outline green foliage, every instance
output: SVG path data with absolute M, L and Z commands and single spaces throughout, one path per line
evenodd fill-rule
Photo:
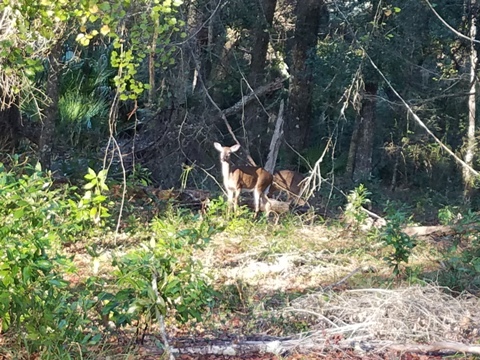
M 123 289 L 113 297 L 116 303 L 128 304 L 128 314 L 137 318 L 142 317 L 148 325 L 157 320 L 159 315 L 165 316 L 169 310 L 174 310 L 175 317 L 180 321 L 184 322 L 191 318 L 201 320 L 201 310 L 211 304 L 213 292 L 208 275 L 203 271 L 201 263 L 194 256 L 194 250 L 202 250 L 215 230 L 205 222 L 201 222 L 197 227 L 178 231 L 175 225 L 168 221 L 157 219 L 152 222 L 153 233 L 150 242 L 142 245 L 140 250 L 135 250 L 115 260 L 115 264 L 118 268 L 118 284 Z
M 103 193 L 109 190 L 106 184 L 107 170 L 103 169 L 97 173 L 93 170 L 89 168 L 85 178 L 89 182 L 83 187 L 86 191 L 84 195 L 81 199 L 78 205 L 78 209 L 80 210 L 80 214 L 88 212 L 88 215 L 95 224 L 103 224 L 102 219 L 110 217 L 108 210 L 104 205 L 107 199 L 107 198 Z
M 201 319 L 201 311 L 211 303 L 214 292 L 210 286 L 210 279 L 199 261 L 195 259 L 194 252 L 203 250 L 215 230 L 208 221 L 198 221 L 198 217 L 189 217 L 184 214 L 171 215 L 164 219 L 155 219 L 151 225 L 151 242 L 115 259 L 114 263 L 118 268 L 118 291 L 104 291 L 107 284 L 101 278 L 91 277 L 75 288 L 64 278 L 64 274 L 74 271 L 71 259 L 59 255 L 58 251 L 64 241 L 77 238 L 94 224 L 99 224 L 109 214 L 104 206 L 108 189 L 106 183 L 107 173 L 104 169 L 97 173 L 90 168 L 85 178 L 89 182 L 84 186 L 85 194 L 78 202 L 73 200 L 76 188 L 52 189 L 52 181 L 49 175 L 42 172 L 39 166 L 34 168 L 16 163 L 8 171 L 0 164 L 0 245 L 3 250 L 0 254 L 0 317 L 2 321 L 2 331 L 11 331 L 15 334 L 25 333 L 25 339 L 17 345 L 24 346 L 29 353 L 38 353 L 46 357 L 57 357 L 70 356 L 72 352 L 85 350 L 88 346 L 97 344 L 102 340 L 101 325 L 107 326 L 110 319 L 120 327 L 140 319 L 150 323 L 171 310 L 178 320 Z M 94 244 L 86 249 L 93 258 L 99 257 Z
M 476 213 L 469 211 L 465 214 L 462 214 L 462 219 L 458 220 L 458 216 L 454 211 L 453 213 L 456 226 L 460 229 L 464 227 L 463 231 L 453 239 L 453 243 L 443 253 L 443 258 L 442 262 L 444 266 L 439 272 L 435 280 L 439 282 L 441 285 L 446 286 L 455 291 L 465 291 L 477 292 L 480 287 L 480 236 L 475 225 L 479 223 L 480 219 Z
M 371 202 L 368 198 L 371 194 L 363 184 L 360 185 L 350 192 L 350 193 L 347 197 L 348 202 L 345 211 L 345 215 L 346 219 L 352 223 L 357 227 L 363 224 L 368 217 L 367 213 L 363 209 L 363 205 L 367 205 Z
M 60 123 L 56 130 L 69 135 L 69 145 L 76 146 L 85 141 L 85 134 L 91 131 L 96 131 L 97 133 L 104 134 L 106 129 L 103 125 L 98 125 L 98 129 L 94 124 L 94 120 L 98 118 L 106 119 L 108 116 L 108 105 L 104 98 L 93 98 L 86 94 L 70 92 L 63 95 L 59 101 Z
M 438 218 L 439 222 L 443 225 L 449 225 L 454 223 L 458 216 L 459 212 L 459 207 L 457 206 L 446 206 L 438 210 Z
M 152 172 L 147 168 L 143 167 L 139 164 L 135 164 L 135 166 L 132 170 L 131 174 L 129 174 L 128 181 L 129 184 L 133 185 L 148 186 L 152 185 Z
M 81 146 L 83 150 L 90 148 L 97 149 L 100 140 L 104 138 L 108 131 L 108 120 L 110 103 L 109 99 L 112 91 L 110 80 L 114 73 L 108 61 L 108 56 L 100 51 L 96 51 L 94 59 L 76 59 L 67 63 L 60 80 L 59 117 L 56 124 L 56 134 L 62 134 L 59 140 L 64 142 L 63 146 Z
M 0 163 L 0 246 L 2 250 L 0 254 L 0 315 L 3 332 L 10 329 L 18 333 L 25 332 L 24 345 L 31 351 L 48 351 L 62 352 L 63 346 L 71 341 L 82 344 L 94 340 L 84 332 L 91 325 L 87 315 L 92 303 L 73 295 L 63 274 L 73 271 L 72 261 L 57 253 L 61 243 L 75 234 L 76 227 L 71 227 L 69 220 L 69 205 L 61 191 L 52 189 L 52 181 L 48 174 L 44 174 L 38 165 L 35 168 L 14 163 L 13 169 L 9 171 Z
M 393 253 L 392 253 L 384 258 L 393 269 L 394 275 L 400 275 L 400 265 L 403 263 L 407 264 L 412 251 L 412 250 L 417 244 L 414 238 L 409 236 L 403 232 L 403 228 L 407 222 L 407 215 L 401 210 L 389 209 L 388 214 L 386 218 L 387 222 L 380 235 L 380 239 L 385 243 L 385 245 L 393 247 Z

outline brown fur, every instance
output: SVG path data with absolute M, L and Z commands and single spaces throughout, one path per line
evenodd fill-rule
M 295 171 L 289 170 L 281 170 L 276 172 L 273 176 L 273 182 L 268 195 L 271 197 L 274 193 L 283 191 L 287 193 L 287 201 L 289 201 L 293 198 L 297 201 L 299 205 L 303 205 L 305 202 L 299 198 L 301 194 L 303 189 L 303 185 L 302 181 L 306 178 L 301 174 Z

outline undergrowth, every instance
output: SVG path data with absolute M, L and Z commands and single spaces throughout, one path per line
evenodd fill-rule
M 371 194 L 364 186 L 352 192 L 347 212 L 354 225 L 345 230 L 344 223 L 335 220 L 307 225 L 302 217 L 293 214 L 283 215 L 278 221 L 263 215 L 254 220 L 252 211 L 242 206 L 237 214 L 226 217 L 226 204 L 223 197 L 212 199 L 205 213 L 198 213 L 167 203 L 160 211 L 138 193 L 127 205 L 128 216 L 121 220 L 121 234 L 115 235 L 116 220 L 111 214 L 118 214 L 118 206 L 106 171 L 89 170 L 80 186 L 54 184 L 51 175 L 35 166 L 13 162 L 9 169 L 0 164 L 0 245 L 4 251 L 0 253 L 0 314 L 2 333 L 9 334 L 8 352 L 16 357 L 64 358 L 95 357 L 100 349 L 106 352 L 109 335 L 124 333 L 134 342 L 143 341 L 147 332 L 158 332 L 163 326 L 181 328 L 202 326 L 212 332 L 233 331 L 282 335 L 307 331 L 316 325 L 310 317 L 294 316 L 282 310 L 304 295 L 320 291 L 408 285 L 433 278 L 457 291 L 478 289 L 480 268 L 480 240 L 472 223 L 478 221 L 473 213 L 463 217 L 468 230 L 442 251 L 425 241 L 408 237 L 401 230 L 409 223 L 409 213 L 398 206 L 391 207 L 386 226 L 366 232 L 362 228 L 367 219 L 362 209 Z M 445 209 L 439 213 L 445 223 L 458 218 L 457 210 Z M 433 268 L 440 260 L 444 265 L 443 269 Z

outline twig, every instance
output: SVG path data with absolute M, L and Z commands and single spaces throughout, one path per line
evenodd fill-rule
M 322 290 L 325 291 L 332 289 L 332 288 L 341 284 L 357 273 L 361 270 L 361 267 L 358 267 L 353 271 L 343 278 L 335 283 L 329 285 Z

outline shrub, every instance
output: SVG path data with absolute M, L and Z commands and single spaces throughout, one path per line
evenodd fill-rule
M 65 343 L 73 341 L 82 343 L 86 336 L 84 331 L 90 324 L 87 314 L 89 308 L 83 300 L 74 297 L 63 275 L 73 269 L 71 261 L 57 253 L 63 240 L 75 234 L 68 216 L 70 208 L 69 204 L 61 190 L 52 188 L 51 177 L 41 171 L 40 167 L 22 166 L 15 163 L 12 170 L 8 171 L 0 163 L 0 246 L 2 250 L 0 254 L 0 315 L 3 331 L 11 330 L 18 333 L 26 332 L 24 344 L 31 352 L 54 348 L 60 351 Z

